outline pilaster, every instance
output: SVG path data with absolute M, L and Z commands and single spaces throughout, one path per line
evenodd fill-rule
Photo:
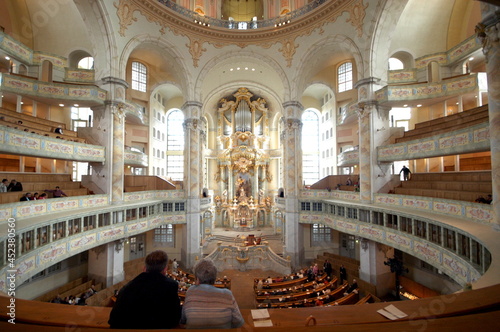
M 123 267 L 124 261 L 124 251 L 122 242 L 120 240 L 102 245 L 89 250 L 88 267 L 88 273 L 89 279 L 94 279 L 96 283 L 103 283 L 103 288 L 106 288 L 116 284 L 124 280 L 124 271 Z
M 377 285 L 377 292 L 376 296 L 384 296 L 391 292 L 394 288 L 394 276 L 389 267 L 384 265 L 387 258 L 394 256 L 394 249 L 379 243 L 362 238 L 360 252 L 360 269 L 359 273 L 360 279 L 374 285 Z
M 284 112 L 284 123 L 282 136 L 283 152 L 283 184 L 285 195 L 285 245 L 284 247 L 285 255 L 290 256 L 292 267 L 300 266 L 304 261 L 304 256 L 303 235 L 302 226 L 299 222 L 299 205 L 298 201 L 302 184 L 302 144 L 301 140 L 302 132 L 302 123 L 300 119 L 303 110 L 303 106 L 298 102 L 294 101 L 290 101 L 283 104 Z
M 187 221 L 183 231 L 183 235 L 185 246 L 182 259 L 187 266 L 193 266 L 199 258 L 201 253 L 200 245 L 201 229 L 201 211 L 200 207 L 201 201 L 203 165 L 202 161 L 203 151 L 203 147 L 200 140 L 202 127 L 201 128 L 200 117 L 202 104 L 195 101 L 189 101 L 184 104 L 182 108 L 186 118 L 183 126 L 185 132 L 184 189 L 187 197 L 186 212 Z
M 486 66 L 488 85 L 488 105 L 489 111 L 491 159 L 493 209 L 494 215 L 494 229 L 500 232 L 500 12 L 496 6 L 492 5 L 482 4 L 483 21 L 476 26 L 477 37 L 482 41 L 483 51 L 486 57 Z

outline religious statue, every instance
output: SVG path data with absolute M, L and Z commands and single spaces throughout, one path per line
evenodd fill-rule
M 222 202 L 225 204 L 227 204 L 227 190 L 225 189 L 222 194 L 223 197 Z
M 239 192 L 239 196 L 238 201 L 241 203 L 247 203 L 248 197 L 247 198 L 246 193 L 244 189 L 245 188 L 240 188 Z

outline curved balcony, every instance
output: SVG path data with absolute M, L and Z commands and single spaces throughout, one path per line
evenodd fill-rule
M 228 29 L 239 29 L 243 30 L 250 29 L 257 29 L 261 28 L 281 26 L 292 20 L 296 19 L 325 3 L 328 0 L 319 0 L 313 1 L 300 8 L 289 13 L 283 17 L 273 18 L 264 20 L 246 21 L 237 21 L 223 20 L 200 15 L 197 13 L 175 3 L 175 2 L 168 0 L 158 0 L 159 3 L 185 17 L 193 22 L 200 24 L 201 26 L 225 28 Z
M 103 105 L 107 95 L 106 91 L 95 86 L 89 85 L 81 85 L 58 83 L 40 81 L 34 78 L 0 73 L 0 90 L 17 94 L 21 94 L 29 97 L 35 100 L 39 99 L 54 99 L 60 101 L 65 101 L 78 103 L 87 107 L 99 105 Z
M 380 103 L 386 105 L 391 105 L 392 103 L 406 101 L 426 100 L 434 98 L 449 97 L 456 96 L 475 91 L 479 89 L 478 76 L 477 74 L 469 74 L 471 75 L 461 76 L 444 80 L 442 82 L 428 83 L 427 82 L 408 85 L 396 85 L 386 86 L 380 89 L 375 92 L 376 100 Z
M 377 147 L 377 158 L 378 162 L 387 162 L 444 156 L 486 151 L 490 151 L 490 146 L 489 123 L 486 122 L 463 129 L 443 133 L 428 137 L 415 140 Z
M 359 164 L 359 148 L 357 147 L 344 151 L 337 156 L 337 166 L 341 167 L 345 167 L 357 165 Z
M 148 167 L 148 157 L 145 153 L 128 150 L 124 150 L 124 164 L 129 166 L 138 167 Z
M 186 222 L 185 210 L 184 193 L 176 191 L 155 191 L 148 192 L 124 194 L 124 203 L 118 205 L 110 204 L 108 195 L 98 195 L 50 199 L 33 202 L 21 202 L 2 205 L 0 227 L 0 264 L 0 291 L 6 292 L 5 276 L 8 270 L 16 270 L 19 280 L 24 280 L 52 265 L 76 254 L 100 245 L 145 232 L 164 224 L 181 224 Z M 9 238 L 7 229 L 15 228 L 15 244 L 16 258 L 15 267 L 7 263 L 6 244 Z M 42 234 L 45 234 L 45 244 L 43 239 Z
M 46 158 L 86 162 L 105 162 L 105 147 L 101 146 L 87 144 L 54 138 L 31 133 L 0 125 L 0 152 L 3 153 L 17 155 L 23 155 Z
M 471 218 L 462 218 L 462 214 L 467 215 L 484 213 L 492 218 L 492 211 L 487 211 L 490 206 L 485 208 L 465 205 L 468 212 L 462 212 L 462 205 L 443 201 L 434 203 L 424 198 L 407 197 L 394 195 L 376 195 L 376 203 L 391 201 L 394 205 L 384 204 L 365 205 L 331 200 L 313 201 L 307 201 L 314 204 L 303 204 L 303 210 L 300 216 L 300 222 L 311 224 L 321 223 L 335 230 L 388 245 L 421 259 L 447 274 L 457 282 L 463 286 L 468 283 L 475 282 L 482 287 L 497 284 L 500 267 L 498 259 L 490 254 L 497 252 L 500 248 L 495 233 L 491 231 L 491 223 Z M 448 212 L 447 216 L 436 213 L 428 213 L 435 210 Z M 442 234 L 454 234 L 451 242 Z M 311 205 L 316 206 L 316 212 L 306 208 Z M 450 220 L 449 215 L 455 216 Z

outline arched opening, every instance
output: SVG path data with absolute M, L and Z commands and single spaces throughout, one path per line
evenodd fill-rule
M 45 59 L 42 63 L 42 68 L 41 79 L 39 80 L 46 82 L 52 82 L 53 69 L 53 65 L 50 61 L 46 60 Z
M 434 82 L 439 82 L 440 80 L 440 67 L 438 63 L 434 61 L 433 61 L 429 63 L 427 67 L 427 73 L 428 81 L 429 83 Z

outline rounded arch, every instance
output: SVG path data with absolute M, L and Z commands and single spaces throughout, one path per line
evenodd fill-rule
M 177 51 L 177 47 L 163 39 L 159 39 L 146 34 L 140 34 L 142 35 L 137 35 L 130 39 L 123 49 L 120 58 L 118 66 L 122 79 L 126 79 L 127 65 L 132 53 L 136 50 L 142 47 L 145 49 L 150 48 L 160 50 L 162 55 L 169 64 L 172 71 L 172 76 L 176 78 L 178 82 L 177 85 L 180 86 L 182 91 L 188 95 L 191 90 L 193 85 L 191 77 L 188 74 L 187 65 L 181 54 Z
M 368 67 L 366 70 L 365 77 L 374 77 L 381 78 L 384 82 L 387 78 L 387 73 L 388 69 L 387 62 L 389 58 L 389 53 L 392 39 L 390 38 L 394 32 L 394 27 L 397 26 L 399 18 L 407 3 L 406 1 L 392 0 L 387 0 L 384 5 L 379 8 L 373 30 L 374 30 L 372 39 L 370 44 L 369 59 L 367 59 Z
M 281 66 L 277 63 L 275 59 L 259 54 L 246 51 L 232 51 L 213 58 L 202 68 L 197 78 L 193 91 L 199 95 L 193 96 L 194 100 L 198 100 L 202 101 L 208 99 L 211 93 L 205 92 L 205 96 L 203 95 L 204 91 L 208 91 L 208 89 L 204 89 L 204 85 L 207 84 L 207 79 L 219 65 L 229 62 L 234 62 L 234 58 L 238 58 L 240 62 L 246 59 L 250 62 L 270 68 L 276 76 L 274 80 L 280 88 L 274 88 L 268 85 L 267 90 L 281 90 L 275 94 L 281 94 L 281 98 L 278 100 L 289 100 L 289 92 L 291 88 L 290 80 Z M 219 85 L 231 85 L 231 84 L 235 86 L 248 85 L 248 80 L 244 79 L 235 83 L 230 83 L 229 79 Z M 255 82 L 255 85 L 266 86 L 263 82 Z M 272 77 L 271 73 L 267 72 L 266 77 Z
M 93 57 L 89 52 L 82 50 L 78 49 L 71 52 L 68 56 L 68 64 L 69 68 L 78 68 L 79 61 L 85 58 L 89 57 Z
M 107 12 L 105 4 L 100 1 L 76 1 L 75 4 L 87 28 L 87 34 L 92 40 L 92 44 L 95 48 L 89 53 L 100 56 L 95 56 L 94 62 L 95 80 L 97 81 L 104 77 L 120 77 L 126 74 L 118 70 L 116 61 L 118 52 L 117 50 L 116 33 L 113 33 L 115 24 L 112 20 L 113 15 Z
M 361 52 L 355 43 L 349 37 L 342 35 L 338 35 L 320 39 L 307 50 L 299 61 L 302 64 L 291 81 L 298 82 L 293 88 L 294 90 L 291 92 L 292 98 L 298 98 L 309 84 L 309 79 L 324 68 L 331 65 L 332 62 L 337 63 L 345 60 L 352 59 L 355 70 L 356 76 L 358 80 L 364 77 L 365 71 Z M 321 82 L 329 86 L 330 82 Z M 312 63 L 315 65 L 310 65 Z
M 395 52 L 388 58 L 395 58 L 401 61 L 403 65 L 404 69 L 409 69 L 414 67 L 415 63 L 413 54 L 409 51 L 405 50 L 401 50 L 396 52 Z

